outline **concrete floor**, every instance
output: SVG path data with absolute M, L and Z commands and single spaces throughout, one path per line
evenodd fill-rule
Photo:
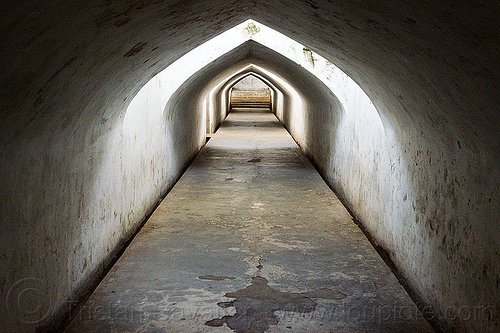
M 265 111 L 240 110 L 232 112 L 141 230 L 65 332 L 428 332 L 433 332 L 408 295 L 353 221 L 351 217 L 273 114 Z

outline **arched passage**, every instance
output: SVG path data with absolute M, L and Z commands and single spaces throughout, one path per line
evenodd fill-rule
M 272 90 L 263 81 L 252 75 L 249 75 L 231 87 L 229 95 L 230 95 L 230 109 L 239 108 L 261 108 L 272 109 Z
M 229 105 L 230 93 L 230 89 L 240 81 L 249 76 L 253 76 L 257 78 L 263 82 L 268 88 L 271 92 L 271 111 L 276 113 L 278 102 L 278 100 L 283 99 L 283 93 L 276 88 L 270 81 L 263 77 L 257 74 L 252 72 L 253 73 L 248 73 L 242 76 L 229 86 L 229 80 L 227 84 L 226 82 L 225 94 L 223 90 L 220 93 L 226 101 L 225 105 Z
M 283 105 L 285 102 L 285 97 L 287 101 L 291 97 L 288 97 L 289 94 L 284 86 L 275 81 L 272 81 L 260 74 L 261 70 L 255 70 L 255 66 L 251 65 L 250 67 L 253 71 L 245 71 L 238 73 L 232 78 L 225 83 L 219 90 L 215 92 L 218 95 L 220 95 L 223 102 L 221 105 L 221 109 L 228 109 L 229 94 L 230 88 L 240 80 L 249 75 L 253 75 L 256 76 L 266 83 L 273 91 L 273 105 L 272 109 L 274 113 L 276 113 L 283 109 Z
M 154 179 L 146 184 L 158 192 L 156 198 L 135 193 L 116 212 L 108 209 L 111 199 L 128 192 L 139 180 L 102 172 L 121 165 L 128 155 L 114 154 L 111 149 L 120 138 L 118 115 L 123 114 L 128 102 L 144 83 L 184 53 L 248 17 L 252 17 L 284 33 L 323 55 L 353 77 L 373 100 L 386 126 L 386 139 L 365 146 L 354 142 L 353 151 L 378 151 L 384 154 L 359 154 L 350 162 L 335 164 L 323 163 L 324 169 L 377 239 L 391 254 L 397 265 L 427 302 L 443 314 L 450 308 L 453 314 L 449 322 L 462 330 L 492 331 L 498 326 L 498 314 L 469 319 L 457 315 L 458 308 L 480 306 L 496 308 L 498 303 L 498 275 L 499 157 L 498 84 L 499 72 L 495 55 L 499 47 L 497 16 L 499 9 L 494 2 L 471 3 L 448 1 L 427 6 L 414 2 L 402 4 L 384 1 L 375 4 L 367 1 L 338 3 L 238 1 L 221 5 L 204 1 L 181 3 L 131 3 L 97 2 L 93 5 L 32 1 L 5 5 L 2 33 L 5 37 L 1 60 L 3 71 L 1 78 L 2 184 L 5 184 L 1 209 L 4 228 L 2 247 L 8 269 L 1 287 L 5 294 L 16 281 L 28 276 L 42 277 L 59 303 L 82 285 L 100 266 L 101 259 L 111 254 L 113 246 L 124 240 L 167 185 Z M 379 176 L 367 179 L 364 189 L 350 187 L 350 180 L 360 174 L 365 166 L 376 169 Z M 94 234 L 109 235 L 113 242 L 91 240 Z M 346 127 L 344 133 L 358 132 L 370 122 L 361 128 Z

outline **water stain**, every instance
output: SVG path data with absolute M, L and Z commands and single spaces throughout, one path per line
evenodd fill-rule
M 125 52 L 124 57 L 131 57 L 142 51 L 144 47 L 147 43 L 143 42 L 139 42 L 141 43 L 138 43 L 133 47 L 126 53 Z
M 209 275 L 205 275 L 203 276 L 199 276 L 198 278 L 202 280 L 220 281 L 227 280 L 235 280 L 235 277 L 229 276 L 219 276 Z
M 319 7 L 316 3 L 315 1 L 307 0 L 305 1 L 314 9 L 318 9 Z
M 122 17 L 115 21 L 115 23 L 114 23 L 116 27 L 120 27 L 126 24 L 131 21 L 131 18 L 127 16 L 123 17 Z
M 268 286 L 268 280 L 262 277 L 257 276 L 252 279 L 252 284 L 246 288 L 233 292 L 228 293 L 224 296 L 236 299 L 228 302 L 220 302 L 216 304 L 220 307 L 225 308 L 234 307 L 236 311 L 234 315 L 227 315 L 220 318 L 216 318 L 206 322 L 205 325 L 213 327 L 220 327 L 225 324 L 235 332 L 242 333 L 264 333 L 272 325 L 277 325 L 279 322 L 275 314 L 276 311 L 289 311 L 301 313 L 308 313 L 315 310 L 316 304 L 311 298 L 317 298 L 339 300 L 345 298 L 345 294 L 325 288 L 322 288 L 311 292 L 297 293 L 282 292 Z

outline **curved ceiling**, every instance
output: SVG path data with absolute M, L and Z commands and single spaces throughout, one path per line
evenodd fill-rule
M 96 117 L 105 118 L 126 106 L 127 100 L 150 78 L 185 53 L 212 37 L 249 18 L 254 18 L 313 49 L 334 63 L 357 81 L 369 95 L 382 113 L 415 124 L 416 132 L 430 128 L 441 130 L 457 127 L 453 135 L 471 134 L 496 151 L 498 126 L 497 107 L 500 103 L 497 84 L 500 73 L 495 51 L 499 49 L 499 23 L 495 18 L 500 6 L 491 2 L 444 2 L 429 4 L 413 1 L 402 4 L 389 1 L 324 2 L 306 1 L 229 1 L 222 4 L 209 1 L 173 1 L 93 2 L 91 6 L 76 2 L 33 1 L 7 6 L 1 29 L 4 40 L 1 54 L 2 76 L 1 121 L 4 142 L 20 138 L 24 134 L 63 127 L 83 116 L 80 126 L 84 127 Z
M 358 154 L 342 165 L 319 161 L 332 174 L 345 186 L 344 193 L 360 216 L 373 225 L 381 243 L 389 248 L 405 274 L 411 277 L 427 301 L 446 311 L 447 307 L 484 302 L 498 305 L 498 232 L 500 173 L 500 65 L 497 54 L 500 49 L 500 3 L 493 1 L 396 2 L 392 0 L 326 1 L 304 0 L 157 1 L 135 0 L 124 2 L 102 0 L 87 2 L 46 0 L 27 0 L 20 3 L 4 2 L 0 27 L 3 38 L 0 47 L 0 85 L 1 176 L 9 185 L 24 177 L 39 188 L 14 195 L 14 185 L 5 196 L 22 197 L 24 207 L 18 208 L 16 199 L 1 207 L 8 210 L 18 209 L 27 216 L 25 221 L 35 225 L 29 214 L 46 211 L 43 201 L 37 202 L 37 193 L 55 199 L 65 210 L 57 224 L 80 220 L 80 208 L 70 207 L 67 199 L 73 195 L 69 188 L 60 189 L 56 178 L 85 148 L 91 150 L 103 135 L 113 129 L 132 98 L 146 82 L 188 51 L 247 19 L 252 18 L 304 44 L 336 65 L 354 79 L 370 97 L 383 119 L 396 134 L 394 142 L 387 139 L 392 133 L 380 134 L 380 141 L 356 142 L 350 151 Z M 346 118 L 332 93 L 311 74 L 273 52 L 252 43 L 248 43 L 217 60 L 188 80 L 168 104 L 183 108 L 197 100 L 185 97 L 214 82 L 220 81 L 251 62 L 262 68 L 268 68 L 293 85 L 305 100 L 318 111 L 330 110 L 331 128 L 319 119 L 314 120 L 325 134 L 334 136 L 337 124 Z M 314 156 L 323 156 L 340 150 L 313 133 L 303 139 L 302 145 L 315 147 Z M 475 327 L 484 332 L 498 323 L 498 317 L 456 324 L 462 327 Z M 83 184 L 93 179 L 92 170 L 80 170 Z M 360 135 L 369 126 L 347 128 L 346 133 Z M 373 156 L 362 150 L 367 146 L 379 149 Z M 51 156 L 51 150 L 63 151 L 64 156 Z M 23 224 L 20 218 L 8 216 L 15 223 Z M 317 114 L 312 108 L 306 116 L 314 118 Z M 99 187 L 96 191 L 100 196 L 107 192 Z M 351 137 L 347 136 L 342 144 L 349 145 Z M 355 163 L 370 170 L 359 171 Z M 70 233 L 84 228 L 76 225 Z M 75 174 L 65 174 L 71 182 Z M 59 264 L 60 271 L 66 271 L 64 264 Z M 95 155 L 102 154 L 97 144 Z M 76 190 L 75 202 L 81 198 Z

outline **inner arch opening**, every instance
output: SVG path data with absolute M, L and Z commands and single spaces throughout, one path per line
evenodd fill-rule
M 235 108 L 242 108 L 251 109 L 255 108 L 260 109 L 270 109 L 272 112 L 272 104 L 273 94 L 271 89 L 261 80 L 254 75 L 250 74 L 233 85 L 230 89 L 230 95 L 229 112 Z

